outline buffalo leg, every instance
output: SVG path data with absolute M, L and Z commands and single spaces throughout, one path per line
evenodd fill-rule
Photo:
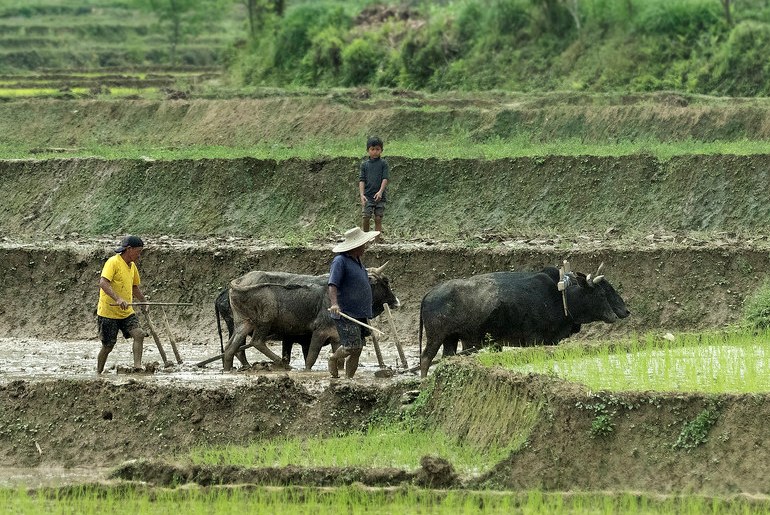
M 253 327 L 247 322 L 242 322 L 237 328 L 230 339 L 223 355 L 223 366 L 225 371 L 230 371 L 232 368 L 235 355 L 239 353 L 239 349 L 245 342 L 246 338 L 251 331 L 252 333 Z
M 293 346 L 294 342 L 294 338 L 287 338 L 282 339 L 282 359 L 281 361 L 284 366 L 289 366 L 291 361 L 291 353 Z
M 252 346 L 261 352 L 275 363 L 280 365 L 282 362 L 282 358 L 276 354 L 268 347 L 266 343 L 266 339 L 267 335 L 260 334 L 255 330 L 253 334 L 251 342 Z
M 427 341 L 426 346 L 420 358 L 420 365 L 421 377 L 425 378 L 434 358 L 438 352 L 439 348 L 441 348 L 443 343 L 445 348 L 445 342 L 438 340 L 434 340 L 429 337 Z
M 326 334 L 317 332 L 312 335 L 310 340 L 307 344 L 308 351 L 305 357 L 305 370 L 310 371 L 317 360 L 321 348 L 326 340 Z M 303 344 L 303 353 L 306 346 Z
M 236 353 L 235 357 L 240 361 L 241 365 L 242 368 L 246 368 L 250 367 L 250 365 L 246 357 L 246 355 L 245 350 L 240 350 Z M 244 340 L 245 342 L 245 337 Z
M 298 338 L 297 343 L 299 343 L 302 349 L 303 353 L 303 358 L 307 364 L 308 355 L 310 350 L 310 346 L 312 339 L 305 336 Z
M 442 357 L 451 356 L 455 355 L 457 353 L 458 341 L 456 340 L 452 340 L 444 342 L 443 348 Z

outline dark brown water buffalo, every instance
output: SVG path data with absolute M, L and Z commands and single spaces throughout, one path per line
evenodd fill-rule
M 564 312 L 562 294 L 557 287 L 560 277 L 558 268 L 548 267 L 539 272 L 499 272 L 473 276 L 467 279 L 450 280 L 438 285 L 426 294 L 421 302 L 419 337 L 421 352 L 420 365 L 422 378 L 426 376 L 429 367 L 439 348 L 443 346 L 443 355 L 455 355 L 459 340 L 463 341 L 463 350 L 483 347 L 487 334 L 498 344 L 506 343 L 513 346 L 525 346 L 539 344 L 554 344 L 580 331 L 581 325 L 596 321 L 611 323 L 630 315 L 622 298 L 602 275 L 593 278 L 580 273 L 569 273 L 570 284 L 566 287 L 568 315 Z M 428 340 L 423 352 L 422 348 L 423 326 Z
M 321 348 L 326 343 L 338 344 L 339 339 L 334 322 L 329 313 L 328 284 L 328 275 L 313 276 L 276 272 L 254 271 L 230 282 L 230 303 L 233 314 L 235 329 L 224 352 L 224 369 L 231 370 L 236 351 L 243 345 L 248 335 L 252 335 L 251 345 L 278 364 L 282 359 L 270 350 L 265 343 L 270 336 L 279 339 L 311 336 L 304 368 L 309 371 L 316 361 Z M 384 303 L 397 310 L 399 302 L 390 288 L 389 280 L 382 272 L 384 266 L 368 269 L 373 301 L 373 315 L 377 316 L 382 313 Z
M 228 342 L 234 331 L 234 320 L 229 298 L 230 289 L 227 287 L 222 290 L 214 301 L 214 305 L 222 354 L 224 354 L 224 342 L 222 334 L 221 320 L 224 320 L 228 331 Z M 311 338 L 311 332 L 304 335 L 297 335 L 287 336 L 281 339 L 282 345 L 282 363 L 287 366 L 291 361 L 291 352 L 295 343 L 299 344 L 302 348 L 304 360 L 307 362 Z M 250 366 L 246 357 L 245 350 L 240 350 L 235 354 L 242 366 L 246 367 Z M 333 342 L 327 340 L 322 346 Z

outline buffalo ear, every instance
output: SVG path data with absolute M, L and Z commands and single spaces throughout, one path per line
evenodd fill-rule
M 575 277 L 580 287 L 587 288 L 591 286 L 587 279 L 587 278 L 584 273 L 577 272 L 576 274 L 575 272 Z

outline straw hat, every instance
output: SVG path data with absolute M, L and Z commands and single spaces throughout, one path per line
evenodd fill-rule
M 380 234 L 380 231 L 374 231 L 364 232 L 360 227 L 356 227 L 345 232 L 344 237 L 345 237 L 344 241 L 337 244 L 332 250 L 335 253 L 342 253 L 359 247 L 372 240 Z

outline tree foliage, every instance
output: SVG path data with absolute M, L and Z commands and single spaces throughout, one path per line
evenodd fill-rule
M 157 16 L 158 23 L 167 37 L 170 47 L 171 64 L 177 64 L 177 48 L 190 33 L 202 31 L 202 27 L 215 21 L 221 19 L 226 9 L 232 5 L 232 0 L 135 0 L 137 6 L 153 13 Z

